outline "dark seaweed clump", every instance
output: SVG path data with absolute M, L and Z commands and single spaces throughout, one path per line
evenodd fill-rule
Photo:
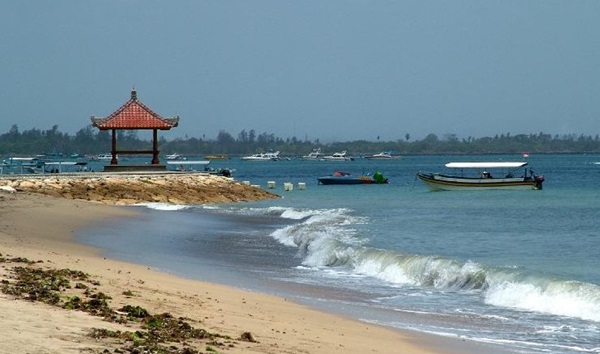
M 194 328 L 185 317 L 176 318 L 169 313 L 153 314 L 140 306 L 126 305 L 115 311 L 110 306 L 111 297 L 98 290 L 100 284 L 84 272 L 67 269 L 39 269 L 31 266 L 36 263 L 23 258 L 4 258 L 0 253 L 0 263 L 24 263 L 30 266 L 13 266 L 10 270 L 11 278 L 1 280 L 0 290 L 5 293 L 24 300 L 41 302 L 71 310 L 83 311 L 111 322 L 137 324 L 140 330 L 130 331 L 113 331 L 105 329 L 93 329 L 89 335 L 98 340 L 106 340 L 105 344 L 113 347 L 114 353 L 149 354 L 197 354 L 202 353 L 193 347 L 192 341 L 204 341 L 206 352 L 215 353 L 217 348 L 233 347 L 234 343 L 229 336 L 209 332 L 203 329 Z M 256 342 L 250 332 L 244 332 L 238 340 L 250 342 Z M 134 294 L 130 290 L 123 293 L 128 297 Z M 71 287 L 71 282 L 75 282 L 75 286 Z M 102 353 L 109 353 L 108 348 Z

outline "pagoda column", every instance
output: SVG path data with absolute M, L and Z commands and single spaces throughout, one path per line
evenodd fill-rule
M 153 155 L 152 164 L 158 164 L 160 163 L 159 160 L 158 142 L 157 129 L 153 129 Z
M 116 150 L 117 150 L 116 137 L 116 130 L 114 129 L 112 129 L 112 135 L 111 154 L 112 156 L 110 164 L 113 165 L 117 165 L 118 163 L 117 155 Z

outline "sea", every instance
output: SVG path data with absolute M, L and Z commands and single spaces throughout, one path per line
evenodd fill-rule
M 78 237 L 81 242 L 101 248 L 107 257 L 146 265 L 154 269 L 189 278 L 225 284 L 248 290 L 281 296 L 320 310 L 342 314 L 365 322 L 405 330 L 480 343 L 504 353 L 600 353 L 600 155 L 531 155 L 527 157 L 516 155 L 463 155 L 405 156 L 399 159 L 375 161 L 361 158 L 346 162 L 289 160 L 257 162 L 234 159 L 211 162 L 212 167 L 232 169 L 235 180 L 266 188 L 274 184 L 272 192 L 281 195 L 279 199 L 255 202 L 191 205 L 143 204 L 129 207 L 138 211 L 140 216 L 112 221 L 80 232 Z M 527 161 L 532 170 L 545 178 L 543 190 L 431 191 L 415 177 L 418 171 L 442 172 L 445 163 L 453 161 Z M 338 170 L 359 174 L 381 172 L 390 180 L 388 185 L 319 185 L 316 179 Z M 293 190 L 285 190 L 284 183 L 291 183 Z

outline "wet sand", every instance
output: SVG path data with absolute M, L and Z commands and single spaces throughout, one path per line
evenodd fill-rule
M 98 284 L 94 289 L 110 296 L 108 302 L 111 308 L 117 309 L 126 305 L 139 306 L 153 313 L 168 313 L 176 317 L 184 317 L 193 327 L 219 334 L 219 339 L 187 339 L 185 346 L 198 352 L 241 353 L 466 353 L 490 352 L 475 343 L 394 330 L 319 311 L 276 297 L 210 283 L 185 279 L 151 270 L 143 266 L 116 261 L 99 256 L 99 250 L 73 242 L 74 232 L 83 227 L 124 217 L 135 217 L 135 213 L 126 207 L 110 206 L 91 202 L 24 192 L 0 192 L 0 258 L 24 257 L 41 263 L 28 264 L 27 267 L 47 269 L 71 269 L 85 272 Z M 133 322 L 122 324 L 114 323 L 78 310 L 68 310 L 46 304 L 19 299 L 9 294 L 0 293 L 0 353 L 102 353 L 105 349 L 112 353 L 117 348 L 123 348 L 124 344 L 109 340 L 92 338 L 88 334 L 92 328 L 126 331 L 139 331 L 139 324 Z M 24 265 L 17 262 L 6 261 L 0 264 L 0 279 L 7 283 L 14 281 L 13 267 Z M 170 344 L 181 347 L 181 343 Z

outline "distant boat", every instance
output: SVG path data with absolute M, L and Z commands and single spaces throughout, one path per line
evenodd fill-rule
M 233 170 L 226 168 L 220 168 L 216 169 L 209 166 L 211 162 L 210 160 L 185 160 L 179 161 L 171 160 L 167 162 L 167 169 L 182 172 L 201 171 L 209 174 L 218 175 L 226 177 L 231 177 Z
M 302 159 L 305 160 L 321 160 L 324 156 L 323 152 L 322 154 L 320 147 L 319 149 L 314 149 L 312 152 L 307 155 L 302 156 Z
M 370 159 L 379 159 L 383 160 L 388 159 L 394 159 L 399 158 L 399 156 L 395 156 L 390 153 L 392 152 L 385 152 L 385 151 L 373 155 L 367 156 L 365 156 L 365 158 Z
M 343 150 L 345 151 L 333 153 L 332 155 L 325 156 L 324 155 L 323 160 L 330 161 L 351 161 L 355 160 L 351 157 L 346 156 L 347 152 L 347 151 Z
M 220 160 L 229 159 L 229 156 L 225 154 L 219 154 L 215 155 L 205 155 L 204 158 L 208 160 Z
M 168 166 L 175 166 L 175 169 L 178 170 L 182 171 L 187 169 L 190 170 L 197 166 L 201 166 L 203 169 L 210 164 L 211 161 L 209 160 L 181 161 L 170 160 L 166 162 Z
M 74 161 L 51 161 L 43 163 L 43 169 L 45 173 L 52 173 L 73 172 L 81 172 L 88 171 L 87 164 L 89 163 L 86 161 Z
M 34 164 L 38 162 L 38 157 L 10 157 L 4 160 L 3 159 L 3 163 L 8 164 L 16 164 L 20 165 L 25 164 Z
M 0 165 L 0 174 L 4 174 L 5 170 L 13 173 L 16 171 L 21 174 L 26 173 L 37 173 L 42 163 L 37 157 L 10 157 L 2 161 Z
M 432 190 L 473 190 L 496 189 L 541 189 L 545 178 L 541 175 L 535 175 L 532 171 L 525 168 L 528 162 L 452 162 L 445 165 L 449 169 L 459 169 L 463 172 L 459 174 L 449 174 L 418 172 L 417 177 L 421 180 Z M 523 168 L 524 170 L 520 176 L 515 175 L 516 171 Z M 501 176 L 492 176 L 492 170 L 494 175 L 499 174 Z
M 386 178 L 379 172 L 374 173 L 373 176 L 368 175 L 352 176 L 350 173 L 342 171 L 337 171 L 332 175 L 318 178 L 318 183 L 325 185 L 345 185 L 368 184 L 384 184 L 388 183 L 388 179 Z
M 246 161 L 275 161 L 279 160 L 279 151 L 274 152 L 264 153 L 259 153 L 247 156 L 241 157 L 241 160 Z
M 181 155 L 177 153 L 173 153 L 173 154 L 166 155 L 165 158 L 168 160 L 178 160 L 183 159 Z
M 112 160 L 112 154 L 99 154 L 94 156 L 90 159 L 100 161 L 104 161 L 108 160 L 108 161 Z M 118 159 L 118 156 L 115 157 Z

